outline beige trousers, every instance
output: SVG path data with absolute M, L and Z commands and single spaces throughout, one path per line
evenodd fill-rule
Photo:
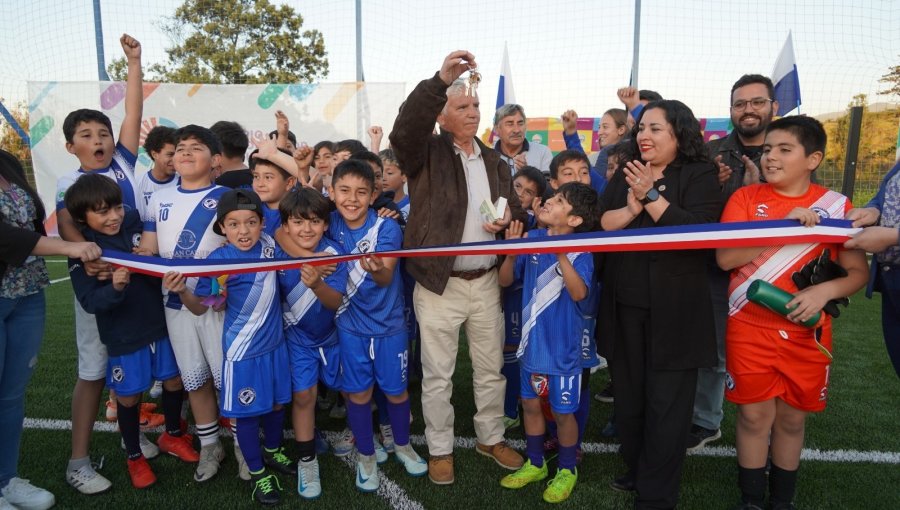
M 425 425 L 425 433 L 430 455 L 452 454 L 454 443 L 454 409 L 451 404 L 453 385 L 452 379 L 457 358 L 460 326 L 465 326 L 473 372 L 474 399 L 476 407 L 474 426 L 478 441 L 483 444 L 491 445 L 503 440 L 503 403 L 506 381 L 500 372 L 503 362 L 503 318 L 497 272 L 494 270 L 477 279 L 469 281 L 451 277 L 442 296 L 436 294 L 417 284 L 414 290 L 413 299 L 421 336 L 423 377 L 421 398 Z

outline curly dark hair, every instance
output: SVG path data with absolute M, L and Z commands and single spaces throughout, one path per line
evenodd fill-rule
M 630 143 L 632 153 L 636 155 L 640 154 L 637 140 L 637 136 L 642 118 L 649 111 L 657 108 L 664 110 L 666 121 L 671 125 L 677 144 L 677 151 L 674 163 L 682 164 L 709 161 L 709 156 L 702 135 L 699 122 L 690 108 L 680 101 L 676 100 L 661 100 L 648 103 L 642 111 L 632 131 Z

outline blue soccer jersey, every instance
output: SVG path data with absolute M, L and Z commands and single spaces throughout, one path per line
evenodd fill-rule
M 338 341 L 334 319 L 335 311 L 329 309 L 320 302 L 315 293 L 303 284 L 299 269 L 278 271 L 278 280 L 281 292 L 284 328 L 287 340 L 310 348 L 315 348 L 335 345 Z M 335 272 L 324 278 L 324 283 L 343 294 L 347 283 L 347 263 L 338 263 Z M 337 244 L 324 237 L 314 251 L 338 255 L 341 251 Z
M 381 337 L 390 336 L 405 331 L 403 295 L 399 264 L 395 266 L 390 284 L 383 288 L 373 280 L 372 276 L 361 267 L 360 261 L 356 260 L 348 264 L 348 276 L 345 297 L 336 314 L 336 324 L 340 329 L 362 337 Z M 378 217 L 374 211 L 369 210 L 365 224 L 357 229 L 350 229 L 337 211 L 332 212 L 327 235 L 341 246 L 345 253 L 369 253 L 379 251 L 400 249 L 402 245 L 403 233 L 395 220 Z
M 535 373 L 561 375 L 570 375 L 580 372 L 581 366 L 584 319 L 582 312 L 566 290 L 556 254 L 518 255 L 515 266 L 515 276 L 523 280 L 523 304 L 521 340 L 517 354 L 524 370 Z M 589 253 L 571 253 L 567 256 L 584 283 L 590 289 L 593 270 L 593 256 Z M 529 240 L 548 236 L 545 229 L 529 231 Z
M 264 232 L 274 237 L 276 230 L 281 226 L 281 218 L 279 208 L 271 209 L 265 204 L 263 204 L 264 220 Z
M 138 185 L 134 173 L 134 169 L 137 157 L 121 144 L 117 143 L 110 166 L 104 169 L 90 172 L 104 175 L 117 183 L 122 191 L 123 201 L 126 211 L 131 210 L 142 212 L 142 208 L 139 204 Z M 81 168 L 57 179 L 56 194 L 56 211 L 65 209 L 65 195 L 69 187 L 82 175 L 86 173 Z
M 408 220 L 408 218 L 410 211 L 410 204 L 409 195 L 405 195 L 403 199 L 396 203 L 396 205 L 400 211 L 402 218 L 404 222 Z
M 284 337 L 277 277 L 275 271 L 262 271 L 262 272 L 227 275 L 224 286 L 227 292 L 225 316 L 222 342 L 225 361 L 238 361 L 252 358 L 271 352 L 284 343 Z M 243 251 L 231 245 L 227 245 L 217 249 L 210 254 L 208 259 L 273 259 L 282 254 L 270 236 L 263 234 L 260 239 L 249 251 Z M 215 278 L 201 277 L 193 294 L 201 297 L 212 296 L 212 282 Z

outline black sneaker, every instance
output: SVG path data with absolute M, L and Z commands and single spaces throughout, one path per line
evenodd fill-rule
M 636 489 L 636 483 L 633 474 L 629 472 L 622 476 L 617 478 L 610 482 L 609 486 L 614 490 L 621 492 L 634 492 Z
M 613 403 L 614 401 L 613 389 L 612 384 L 608 384 L 600 393 L 595 394 L 594 399 L 600 402 L 607 403 Z
M 285 475 L 296 475 L 296 464 L 285 454 L 284 447 L 279 447 L 276 451 L 271 452 L 264 448 L 263 451 L 263 458 L 265 465 Z
M 696 425 L 692 425 L 688 438 L 687 445 L 687 453 L 695 453 L 709 443 L 713 442 L 721 438 L 721 433 L 720 429 L 709 429 Z
M 282 487 L 279 480 L 275 474 L 267 474 L 265 470 L 258 474 L 251 474 L 251 482 L 253 485 L 252 499 L 264 505 L 274 505 L 280 503 Z

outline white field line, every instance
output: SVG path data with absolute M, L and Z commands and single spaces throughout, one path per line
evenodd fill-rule
M 59 283 L 61 282 L 70 280 L 70 278 L 69 276 L 61 278 L 52 280 L 51 279 L 49 283 L 52 285 L 53 284 Z
M 868 463 L 900 465 L 900 452 L 868 451 L 847 450 L 843 449 L 835 450 L 821 450 L 804 448 L 801 455 L 802 460 L 841 463 Z M 24 425 L 25 429 L 46 430 L 71 430 L 71 420 L 25 418 Z M 735 457 L 736 453 L 734 447 L 704 447 L 692 455 L 708 457 Z M 618 445 L 614 445 L 602 443 L 583 443 L 582 448 L 585 453 L 606 454 L 618 452 Z M 465 449 L 475 449 L 476 438 L 457 437 L 455 441 L 455 447 Z M 100 432 L 118 432 L 117 425 L 113 423 L 97 421 L 94 426 L 94 430 Z M 411 443 L 417 446 L 424 446 L 426 442 L 423 435 L 410 435 Z M 510 440 L 508 445 L 520 451 L 524 450 L 525 444 L 523 440 Z M 334 439 L 338 433 L 324 432 L 330 442 Z M 293 438 L 292 431 L 286 431 L 285 437 Z M 407 508 L 422 508 L 413 506 Z

